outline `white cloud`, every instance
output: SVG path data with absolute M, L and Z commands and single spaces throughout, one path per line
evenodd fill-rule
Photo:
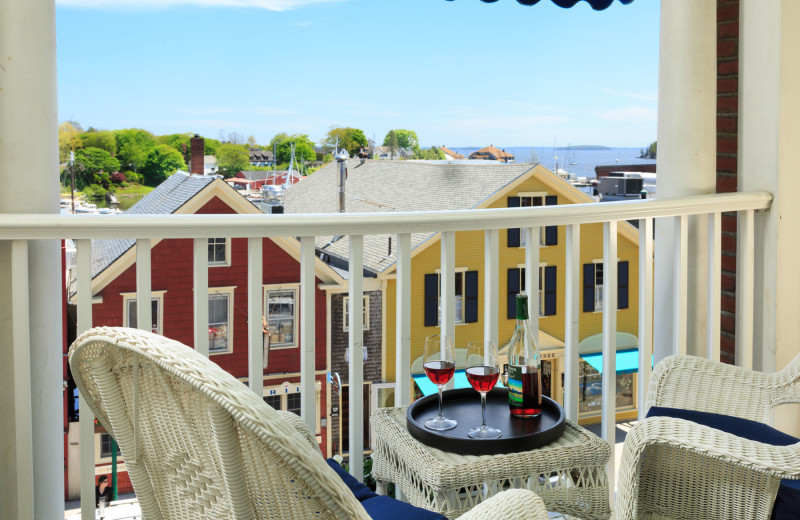
M 632 106 L 607 110 L 595 113 L 596 116 L 604 120 L 631 123 L 653 122 L 657 120 L 657 110 L 653 108 L 641 107 Z
M 189 5 L 205 7 L 238 7 L 262 9 L 273 11 L 285 11 L 313 4 L 340 2 L 348 0 L 56 0 L 57 4 L 63 6 L 115 10 L 120 8 L 131 9 L 155 9 Z

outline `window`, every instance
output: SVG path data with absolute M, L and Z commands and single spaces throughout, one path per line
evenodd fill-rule
M 538 275 L 539 283 L 538 295 L 539 307 L 539 316 L 542 317 L 556 315 L 557 311 L 557 291 L 556 287 L 557 279 L 557 266 L 540 265 Z M 522 267 L 508 269 L 507 319 L 516 319 L 516 295 L 524 290 L 526 282 L 525 277 L 526 269 Z
M 296 338 L 296 288 L 289 288 L 278 287 L 265 290 L 265 309 L 267 309 L 267 314 L 266 318 L 268 323 L 270 334 L 270 348 L 280 348 L 293 347 L 297 345 Z
M 281 410 L 281 401 L 282 399 L 280 395 L 267 395 L 263 397 L 263 398 L 266 403 L 273 408 L 277 410 Z
M 593 312 L 602 311 L 604 298 L 604 266 L 602 261 L 584 264 L 584 288 L 583 295 L 584 299 L 583 308 L 583 312 Z M 628 282 L 629 263 L 625 260 L 618 263 L 618 279 L 617 283 L 618 289 L 618 302 L 617 309 L 626 309 L 629 305 Z
M 466 267 L 455 272 L 455 323 L 472 323 L 478 321 L 478 271 L 466 271 Z M 424 312 L 425 326 L 437 326 L 440 322 L 441 298 L 440 273 L 425 274 L 425 307 Z
M 208 238 L 208 261 L 210 266 L 214 266 L 229 265 L 229 258 L 228 254 L 229 250 L 228 243 L 228 239 L 224 238 Z
M 301 393 L 294 393 L 286 395 L 287 401 L 286 410 L 294 413 L 299 416 L 301 415 Z
M 232 325 L 230 321 L 232 314 L 233 288 L 212 288 L 208 298 L 208 323 L 209 345 L 209 353 L 228 353 L 232 351 L 233 342 L 232 337 Z
M 268 383 L 275 386 L 264 386 L 262 399 L 275 410 L 286 411 L 293 413 L 299 416 L 301 415 L 302 397 L 301 386 L 299 382 L 290 382 L 286 381 L 280 384 Z M 321 432 L 321 414 L 320 409 L 322 404 L 321 395 L 322 384 L 320 380 L 316 380 L 314 384 L 314 390 L 315 400 L 311 412 L 316 419 L 315 431 L 318 436 Z
M 112 437 L 107 433 L 100 433 L 100 458 L 110 458 L 112 455 Z M 119 445 L 116 446 L 117 452 L 117 456 L 120 457 L 120 452 Z
M 558 196 L 552 195 L 547 195 L 543 193 L 522 193 L 517 196 L 507 198 L 507 207 L 525 207 L 557 205 Z M 545 246 L 550 245 L 557 245 L 558 241 L 558 230 L 557 226 L 548 226 L 541 229 L 540 244 Z M 507 231 L 507 237 L 508 247 L 521 247 L 525 245 L 524 238 L 519 228 L 509 228 Z
M 364 294 L 363 299 L 363 303 L 362 330 L 369 330 L 369 296 Z M 349 296 L 345 296 L 343 299 L 343 331 L 349 331 Z
M 137 305 L 136 293 L 122 293 L 123 301 L 123 322 L 126 327 L 138 328 L 137 309 Z M 163 296 L 166 291 L 153 291 L 151 301 L 151 311 L 152 321 L 150 330 L 154 333 L 158 334 L 162 333 L 161 325 L 162 321 L 162 302 Z

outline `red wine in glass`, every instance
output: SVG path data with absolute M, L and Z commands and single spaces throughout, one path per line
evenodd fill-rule
M 423 364 L 423 368 L 430 381 L 437 385 L 444 385 L 451 379 L 455 371 L 455 363 L 448 361 L 428 361 Z
M 497 367 L 483 366 L 474 366 L 466 369 L 466 376 L 468 381 L 476 391 L 484 393 L 490 391 L 495 385 L 499 376 L 499 371 Z

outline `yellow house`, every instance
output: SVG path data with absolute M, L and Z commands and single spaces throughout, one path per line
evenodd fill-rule
M 587 203 L 593 200 L 542 165 L 464 165 L 379 161 L 349 162 L 346 189 L 346 212 L 489 208 Z M 599 420 L 600 396 L 600 336 L 602 332 L 603 258 L 602 224 L 581 225 L 580 261 L 582 265 L 580 307 L 581 398 L 579 408 L 583 421 Z M 543 355 L 543 385 L 551 397 L 562 402 L 565 274 L 565 230 L 562 226 L 541 229 L 539 278 L 540 292 L 536 296 L 540 301 L 539 340 Z M 617 318 L 618 340 L 618 418 L 636 414 L 636 376 L 625 368 L 624 356 L 635 356 L 638 327 L 638 230 L 624 221 L 618 226 L 619 306 Z M 440 234 L 412 234 L 411 291 L 411 359 L 417 397 L 425 392 L 420 359 L 426 335 L 438 334 L 438 271 L 440 267 Z M 456 280 L 456 308 L 455 345 L 457 349 L 483 337 L 484 232 L 457 232 L 455 238 Z M 381 382 L 395 382 L 396 285 L 393 235 L 365 236 L 364 268 L 376 278 L 372 286 L 380 289 L 370 298 L 381 297 Z M 515 322 L 513 300 L 525 282 L 525 235 L 517 229 L 500 233 L 499 340 L 501 349 L 511 338 Z M 330 165 L 287 191 L 287 212 L 332 212 L 336 206 L 335 165 Z M 349 245 L 346 238 L 321 237 L 316 244 L 320 256 L 332 265 L 345 268 Z

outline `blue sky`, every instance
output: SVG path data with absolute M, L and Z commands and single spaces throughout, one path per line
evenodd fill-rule
M 56 0 L 59 118 L 103 129 L 144 128 L 158 135 L 191 131 L 215 139 L 234 131 L 264 144 L 277 132 L 304 133 L 319 141 L 331 126 L 352 126 L 381 141 L 392 127 L 415 130 L 423 146 L 539 146 L 591 144 L 644 147 L 656 138 L 659 1 L 638 0 L 627 6 L 617 3 L 598 13 L 583 1 L 571 9 L 562 9 L 545 0 L 530 8 L 509 0 L 488 4 L 475 0 L 131 0 Z

